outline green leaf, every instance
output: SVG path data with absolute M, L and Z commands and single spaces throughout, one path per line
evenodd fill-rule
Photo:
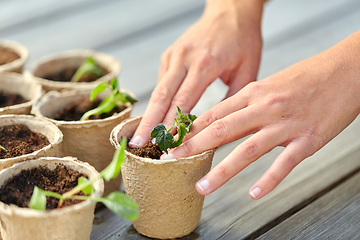
M 89 195 L 95 191 L 95 190 L 92 185 L 88 185 L 88 186 L 82 189 L 82 192 L 88 195 Z M 88 179 L 84 177 L 80 177 L 78 180 L 78 185 L 85 184 L 85 183 L 89 183 L 91 181 L 89 180 Z
M 86 75 L 84 74 L 92 73 L 96 75 L 97 77 L 101 77 L 103 76 L 103 72 L 101 68 L 97 65 L 95 59 L 91 57 L 87 57 L 81 65 L 77 70 L 73 76 L 71 80 L 71 82 L 78 82 L 82 76 Z
M 92 91 L 90 95 L 90 101 L 94 101 L 97 95 L 102 92 L 105 91 L 108 85 L 108 82 L 103 82 L 99 84 L 92 90 Z
M 158 125 L 152 130 L 151 135 L 151 137 L 156 138 L 157 136 L 160 132 L 164 132 L 165 131 L 166 133 L 166 128 L 162 123 Z
M 109 209 L 116 214 L 122 217 L 131 221 L 133 221 L 137 219 L 139 215 L 139 208 L 135 201 L 129 196 L 124 193 L 120 192 L 113 192 L 104 198 L 101 198 L 101 202 Z
M 178 139 L 175 141 L 174 142 L 171 147 L 173 148 L 177 147 L 181 145 L 183 140 L 185 136 L 188 132 L 186 128 L 186 125 L 182 123 L 178 126 L 177 132 L 178 134 Z
M 167 132 L 166 127 L 161 123 L 155 127 L 151 133 L 151 137 L 156 138 L 155 143 L 158 144 L 159 148 L 167 153 L 168 153 L 168 149 L 171 148 L 172 144 L 173 144 L 174 138 L 172 134 Z
M 41 189 L 36 186 L 35 185 L 34 190 L 31 199 L 29 203 L 29 208 L 39 210 L 45 211 L 46 209 L 46 196 Z
M 121 167 L 122 164 L 125 158 L 125 151 L 127 143 L 127 139 L 125 137 L 121 140 L 120 144 L 120 148 L 116 149 L 112 162 L 100 173 L 101 177 L 108 181 L 111 179 L 115 178 L 119 175 Z
M 116 90 L 114 91 L 118 92 L 118 88 L 117 79 L 116 77 L 112 79 L 110 84 L 113 90 Z
M 53 197 L 60 199 L 62 199 L 62 197 L 60 194 L 48 191 L 43 190 L 35 186 L 34 189 L 33 194 L 30 200 L 29 204 L 29 208 L 40 210 L 46 210 L 46 196 Z
M 0 149 L 6 152 L 7 152 L 7 148 L 6 150 L 3 146 L 0 145 Z

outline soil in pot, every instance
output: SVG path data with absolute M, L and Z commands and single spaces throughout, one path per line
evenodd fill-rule
M 43 135 L 39 133 L 32 132 L 26 125 L 20 124 L 5 126 L 0 127 L 0 145 L 6 149 L 7 151 L 0 149 L 0 159 L 3 159 L 15 157 L 23 155 L 34 152 L 50 144 L 47 138 Z
M 90 101 L 88 97 L 87 97 L 74 102 L 73 102 L 65 107 L 66 108 L 62 109 L 55 114 L 52 118 L 56 120 L 71 121 L 78 121 L 83 115 L 86 112 L 97 107 L 101 103 L 102 99 L 96 99 L 92 102 Z M 124 106 L 120 106 L 122 107 L 117 107 L 115 108 L 109 113 L 98 115 L 94 115 L 90 116 L 89 120 L 99 119 L 103 119 L 111 116 L 116 113 L 123 111 L 123 110 L 127 108 Z
M 28 207 L 33 192 L 34 186 L 36 186 L 46 191 L 50 191 L 62 194 L 71 190 L 78 184 L 78 179 L 82 176 L 87 178 L 86 174 L 80 173 L 61 164 L 58 164 L 54 170 L 50 170 L 46 165 L 31 169 L 22 170 L 21 173 L 8 180 L 0 189 L 0 201 L 1 201 L 7 204 L 13 204 L 19 207 Z M 59 201 L 59 199 L 51 197 L 47 197 L 47 202 L 46 209 L 56 209 Z M 81 200 L 75 200 L 69 199 L 64 201 L 64 206 L 69 206 L 81 202 Z M 77 195 L 86 195 L 81 192 Z
M 15 60 L 20 58 L 20 56 L 16 53 L 10 49 L 2 47 L 0 47 L 0 65 L 3 65 L 11 62 Z
M 69 82 L 72 80 L 71 79 L 77 70 L 77 68 L 67 68 L 69 69 L 65 69 L 59 72 L 57 72 L 47 75 L 43 76 L 43 78 L 54 81 L 65 82 Z M 99 79 L 99 77 L 92 73 L 87 73 L 89 74 L 84 74 L 79 80 L 78 82 L 92 82 L 98 79 Z M 108 74 L 109 73 L 106 69 L 102 68 L 104 75 Z
M 149 142 L 145 145 L 141 147 L 136 147 L 134 148 L 128 145 L 126 150 L 131 153 L 140 157 L 155 159 L 160 159 L 160 157 L 163 153 L 161 149 L 159 148 L 157 144 L 153 144 L 151 141 L 147 141 Z
M 23 98 L 21 95 L 17 94 L 5 93 L 7 92 L 0 91 L 0 108 L 8 106 L 10 106 L 23 103 L 29 101 L 29 100 Z

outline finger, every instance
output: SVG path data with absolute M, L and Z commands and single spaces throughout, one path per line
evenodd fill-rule
M 169 108 L 172 99 L 179 88 L 186 75 L 186 70 L 183 64 L 183 53 L 176 55 L 181 57 L 172 60 L 172 64 L 169 69 L 169 70 L 155 88 L 152 94 L 148 105 L 143 116 L 142 120 L 139 125 L 133 137 L 129 143 L 130 146 L 136 147 L 143 146 L 150 138 L 150 134 L 153 128 L 159 123 L 163 120 Z
M 198 56 L 199 60 L 191 65 L 189 69 L 188 73 L 184 81 L 176 94 L 173 99 L 170 106 L 169 111 L 165 118 L 163 122 L 165 126 L 171 126 L 174 118 L 176 117 L 177 107 L 181 108 L 183 113 L 190 112 L 199 100 L 201 96 L 209 85 L 219 76 L 219 70 L 212 57 L 208 54 L 203 54 L 203 56 Z
M 279 130 L 273 127 L 269 128 L 262 129 L 262 130 L 255 134 L 235 148 L 225 159 L 216 166 L 204 177 L 196 183 L 196 188 L 199 193 L 203 195 L 207 195 L 211 193 L 219 188 L 229 180 L 237 174 L 254 161 L 274 148 L 280 144 L 285 141 L 288 136 L 280 134 L 276 134 Z
M 166 72 L 168 71 L 170 63 L 171 55 L 171 51 L 169 47 L 163 54 L 161 57 L 160 70 L 159 68 L 158 82 L 160 82 L 163 78 Z
M 185 136 L 184 141 L 184 142 L 191 138 L 203 130 L 211 124 L 216 121 L 223 118 L 228 115 L 236 111 L 238 111 L 244 108 L 248 105 L 248 99 L 247 95 L 241 93 L 236 97 L 231 97 L 227 99 L 224 100 L 215 106 L 198 117 L 194 122 L 191 128 L 191 132 Z
M 251 71 L 251 70 L 247 65 L 243 64 L 238 70 L 236 74 L 234 75 L 234 79 L 232 79 L 230 80 L 229 89 L 227 93 L 225 98 L 228 98 L 234 95 L 239 91 L 245 86 L 249 83 L 253 81 L 256 81 L 256 76 L 257 70 L 255 71 Z
M 170 159 L 191 156 L 233 141 L 241 138 L 257 131 L 268 123 L 272 118 L 264 116 L 264 111 L 259 110 L 259 108 L 250 105 L 249 107 L 239 110 L 211 123 L 210 125 L 178 147 L 170 151 L 169 154 L 164 154 L 160 159 Z
M 249 194 L 251 198 L 255 199 L 259 199 L 261 198 L 273 190 L 301 161 L 310 156 L 314 153 L 314 150 L 310 143 L 304 140 L 297 140 L 289 143 L 282 153 L 278 156 L 272 165 L 264 174 L 250 189 Z

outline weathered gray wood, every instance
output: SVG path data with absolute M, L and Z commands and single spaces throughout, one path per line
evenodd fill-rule
M 360 224 L 360 172 L 308 206 L 257 239 L 341 239 L 360 239 L 360 232 L 359 230 Z M 353 157 L 358 160 L 360 159 L 359 150 Z

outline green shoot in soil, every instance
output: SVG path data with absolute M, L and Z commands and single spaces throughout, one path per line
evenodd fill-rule
M 136 220 L 139 214 L 139 208 L 135 201 L 129 196 L 124 193 L 117 191 L 111 193 L 107 196 L 102 198 L 96 198 L 89 196 L 84 196 L 74 195 L 81 191 L 88 195 L 90 195 L 94 190 L 91 184 L 102 178 L 108 181 L 118 176 L 120 172 L 122 162 L 124 161 L 125 156 L 124 152 L 126 148 L 127 142 L 126 138 L 123 138 L 120 144 L 120 148 L 116 150 L 112 162 L 96 177 L 90 180 L 83 177 L 79 178 L 78 185 L 70 191 L 61 195 L 53 192 L 43 190 L 35 186 L 33 194 L 29 204 L 29 208 L 45 211 L 46 209 L 46 196 L 53 197 L 60 199 L 58 206 L 58 209 L 62 207 L 64 200 L 68 199 L 89 200 L 103 203 L 105 206 L 116 214 L 131 221 Z
M 100 78 L 101 77 L 104 75 L 103 71 L 96 63 L 95 59 L 92 57 L 87 57 L 81 65 L 77 70 L 71 79 L 71 82 L 78 82 L 83 75 L 88 74 L 95 74 L 96 76 Z
M 132 97 L 128 94 L 124 92 L 120 92 L 117 82 L 117 78 L 113 78 L 110 82 L 105 82 L 101 83 L 93 89 L 90 95 L 90 101 L 94 101 L 97 95 L 107 89 L 111 90 L 111 94 L 102 101 L 97 108 L 91 110 L 87 112 L 81 117 L 80 121 L 85 120 L 87 120 L 90 116 L 95 115 L 99 115 L 103 113 L 107 113 L 111 112 L 114 108 L 118 106 L 118 102 L 122 102 L 123 103 L 129 102 L 133 104 L 138 101 Z
M 0 145 L 0 149 L 6 152 L 7 152 L 7 148 L 6 150 L 3 146 Z
M 173 148 L 174 148 L 181 145 L 184 138 L 186 134 L 190 132 L 193 122 L 196 118 L 196 116 L 195 115 L 191 115 L 187 113 L 182 113 L 180 108 L 178 107 L 177 106 L 178 112 L 176 113 L 177 117 L 174 120 L 172 126 L 168 129 L 161 123 L 154 128 L 151 133 L 151 137 L 156 138 L 155 143 L 158 144 L 159 148 L 168 153 L 168 149 Z M 176 140 L 175 141 L 173 135 L 170 133 L 173 128 L 177 128 L 178 139 Z

